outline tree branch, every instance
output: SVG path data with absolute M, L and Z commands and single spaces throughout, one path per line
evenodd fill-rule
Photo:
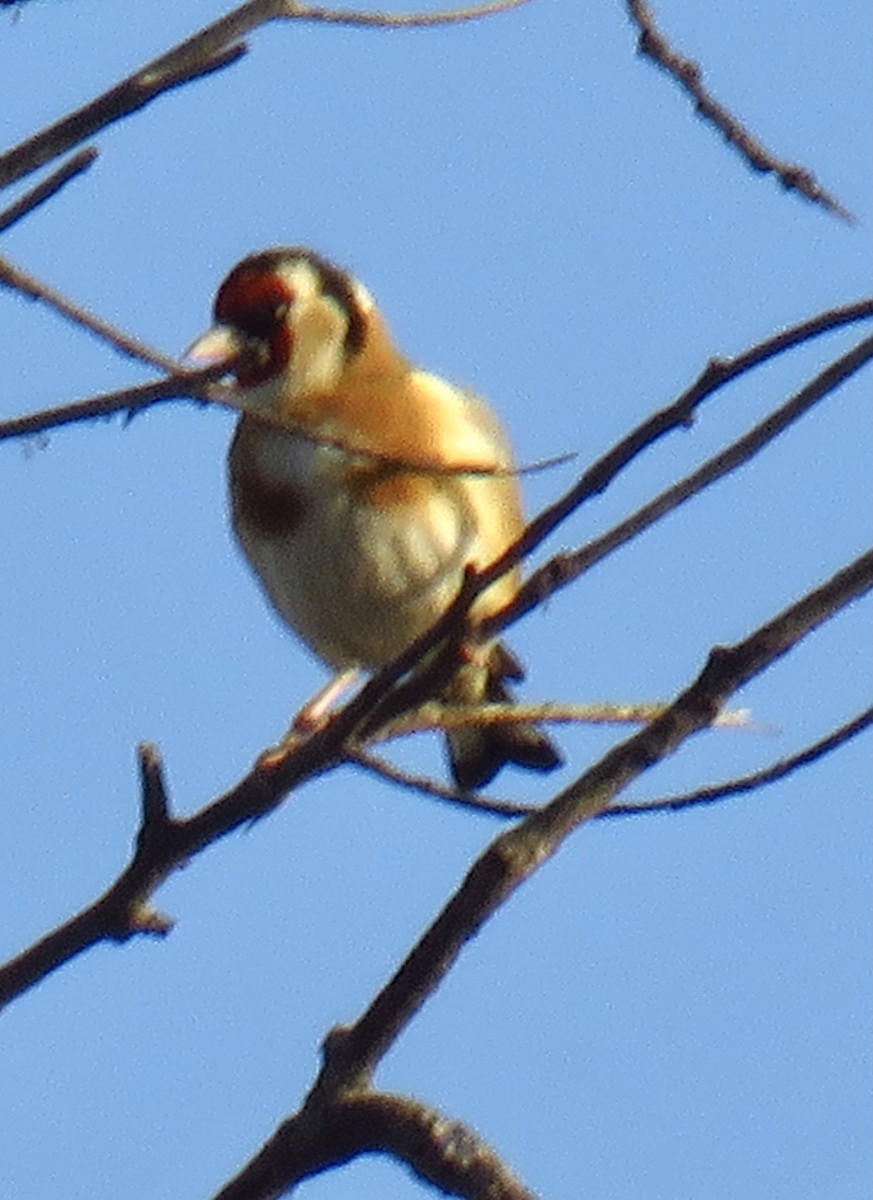
M 179 364 L 90 313 L 80 305 L 0 258 L 0 282 L 47 304 L 64 317 L 80 324 L 124 353 L 171 370 L 170 379 L 107 394 L 0 422 L 0 440 L 30 436 L 71 423 L 110 416 L 117 411 L 130 416 L 153 404 L 182 399 L 194 399 L 240 410 L 234 387 L 216 384 L 228 369 L 227 363 L 220 367 L 180 373 Z M 744 373 L 793 348 L 841 327 L 873 317 L 873 300 L 867 299 L 829 310 L 765 340 L 732 359 L 712 359 L 695 382 L 675 402 L 646 420 L 589 469 L 569 493 L 537 518 L 548 531 L 541 536 L 535 534 L 531 549 L 560 522 L 589 498 L 604 490 L 621 470 L 668 432 L 691 425 L 695 411 L 704 401 Z M 350 447 L 337 439 L 322 437 L 302 428 L 293 430 L 297 435 L 371 458 L 384 457 Z M 512 474 L 522 474 L 556 465 L 570 456 L 564 456 L 513 470 Z M 472 466 L 445 468 L 451 474 L 494 474 L 493 469 Z M 395 459 L 385 458 L 392 465 L 407 465 L 423 471 L 438 470 L 434 464 L 397 464 Z M 270 420 L 268 415 L 258 414 L 263 420 Z M 530 551 L 521 548 L 519 557 Z
M 465 942 L 476 933 L 502 902 L 559 847 L 562 841 L 579 826 L 608 808 L 615 796 L 652 765 L 669 756 L 693 734 L 709 726 L 731 695 L 776 661 L 841 608 L 873 588 L 873 554 L 865 554 L 735 646 L 714 649 L 699 677 L 659 718 L 606 754 L 599 762 L 542 809 L 528 816 L 520 825 L 500 836 L 471 870 L 461 888 L 394 977 L 357 1024 L 344 1035 L 343 1068 L 356 1074 L 368 1075 L 455 960 Z
M 869 337 L 831 364 L 786 402 L 719 454 L 709 459 L 696 471 L 673 485 L 607 533 L 574 552 L 557 556 L 531 575 L 508 607 L 483 624 L 483 636 L 496 633 L 539 605 L 547 598 L 576 579 L 584 572 L 709 486 L 749 461 L 785 430 L 873 359 L 873 337 Z M 542 539 L 572 510 L 566 497 L 529 525 L 519 544 L 524 554 Z M 513 548 L 477 578 L 476 589 L 487 586 L 505 570 Z
M 406 771 L 361 747 L 347 747 L 344 756 L 346 761 L 360 767 L 385 781 L 451 805 L 503 818 L 513 818 L 527 815 L 535 810 L 535 806 L 515 803 L 486 796 L 480 793 L 473 795 L 442 784 L 433 779 Z
M 639 31 L 637 44 L 639 53 L 667 73 L 694 101 L 696 112 L 719 131 L 730 145 L 734 146 L 750 168 L 758 172 L 774 174 L 786 190 L 795 191 L 811 202 L 824 208 L 843 220 L 853 223 L 855 218 L 837 199 L 820 185 L 811 171 L 781 159 L 768 150 L 730 111 L 714 99 L 703 84 L 703 73 L 699 64 L 679 54 L 660 31 L 647 0 L 626 0 L 629 15 Z
M 521 721 L 540 723 L 643 724 L 655 719 L 666 710 L 666 704 L 628 704 L 562 705 L 549 702 L 541 704 L 485 704 L 453 709 L 439 703 L 427 702 L 418 709 L 393 721 L 371 739 L 376 743 L 415 733 Z M 471 794 L 440 783 L 434 779 L 404 770 L 360 746 L 346 746 L 345 760 L 388 782 L 451 805 L 502 818 L 526 816 L 538 807 L 504 800 L 479 793 Z M 721 712 L 712 724 L 713 728 L 748 728 L 749 718 L 747 710 Z
M 600 815 L 602 819 L 620 818 L 658 812 L 673 812 L 711 804 L 764 787 L 781 780 L 803 767 L 810 765 L 843 745 L 873 725 L 873 708 L 868 708 L 856 717 L 842 725 L 823 738 L 791 756 L 780 760 L 757 772 L 721 784 L 699 789 L 689 793 L 666 798 L 611 806 Z
M 256 1158 L 218 1193 L 215 1200 L 264 1200 L 281 1195 L 305 1179 L 364 1153 L 386 1153 L 407 1164 L 417 1176 L 445 1193 L 474 1200 L 537 1200 L 533 1193 L 523 1187 L 490 1147 L 468 1126 L 412 1098 L 358 1088 L 339 1095 L 320 1096 L 298 1114 L 288 1119 Z
M 291 0 L 250 0 L 147 64 L 81 108 L 0 155 L 0 188 L 6 187 L 114 123 L 145 107 L 160 95 L 232 65 L 248 51 L 241 39 L 258 27 L 280 19 L 386 29 L 426 27 L 471 21 L 514 8 L 529 0 L 490 0 L 486 3 L 443 12 L 399 15 L 336 10 L 308 6 Z
M 668 706 L 663 702 L 574 704 L 549 701 L 535 703 L 491 702 L 468 706 L 451 706 L 438 701 L 428 701 L 417 708 L 394 719 L 373 736 L 373 743 L 386 742 L 418 733 L 527 722 L 550 724 L 586 724 L 591 725 L 644 724 L 659 717 Z M 733 710 L 719 715 L 713 724 L 717 728 L 747 728 L 749 724 L 748 710 Z
M 102 319 L 70 300 L 47 284 L 16 267 L 5 257 L 0 256 L 0 284 L 21 293 L 30 299 L 45 304 L 61 316 L 105 341 L 122 354 L 171 374 L 181 371 L 178 363 Z
M 10 439 L 33 436 L 54 428 L 87 420 L 104 419 L 122 413 L 129 419 L 145 409 L 160 403 L 183 400 L 193 400 L 202 403 L 230 404 L 233 389 L 224 389 L 216 381 L 221 372 L 213 366 L 201 370 L 177 374 L 155 382 L 91 397 L 82 401 L 0 422 L 0 441 Z M 223 399 L 226 391 L 228 400 Z
M 345 1160 L 365 1148 L 363 1134 L 347 1132 L 343 1148 L 337 1146 L 333 1116 L 347 1097 L 367 1096 L 375 1068 L 445 977 L 465 946 L 511 895 L 552 856 L 571 833 L 608 809 L 615 796 L 648 768 L 675 752 L 687 739 L 709 725 L 733 693 L 772 664 L 845 605 L 873 587 L 873 552 L 861 557 L 735 646 L 714 649 L 696 681 L 655 721 L 610 752 L 542 809 L 533 813 L 513 829 L 500 835 L 470 869 L 464 882 L 370 1006 L 352 1026 L 334 1029 L 325 1042 L 323 1067 L 300 1112 L 288 1119 L 215 1200 L 264 1200 L 281 1195 L 309 1175 Z M 391 1147 L 425 1178 L 431 1178 L 410 1143 Z M 487 1193 L 434 1177 L 433 1181 L 455 1195 L 478 1198 Z
M 389 717 L 417 703 L 434 688 L 429 667 L 414 674 L 411 684 L 394 685 L 418 663 L 422 654 L 447 638 L 458 637 L 465 628 L 467 610 L 477 590 L 507 567 L 507 562 L 546 535 L 556 515 L 573 510 L 566 498 L 535 520 L 512 553 L 483 573 L 467 577 L 457 604 L 415 646 L 373 677 L 331 722 L 306 740 L 290 741 L 279 754 L 271 753 L 236 787 L 188 819 L 157 823 L 144 818 L 136 851 L 127 869 L 99 900 L 0 971 L 0 1005 L 100 940 L 122 940 L 142 931 L 155 932 L 145 901 L 180 864 L 235 829 L 273 810 L 292 790 L 344 760 L 349 746 L 356 748 L 379 731 Z M 873 352 L 873 339 L 868 339 L 835 363 L 752 432 L 689 478 L 698 490 L 760 448 L 862 364 Z M 574 555 L 554 561 L 545 568 L 549 588 L 542 587 L 542 572 L 537 572 L 512 606 L 500 616 L 500 629 L 520 616 L 552 590 L 551 573 L 557 571 L 561 586 L 623 541 L 639 533 L 673 505 L 664 501 L 677 491 L 672 488 L 646 508 L 615 531 Z M 201 372 L 197 377 L 176 379 L 133 390 L 144 403 L 164 397 L 171 381 L 179 393 L 194 396 L 206 385 Z M 581 503 L 587 479 L 603 485 L 604 476 L 597 463 L 569 495 Z M 435 657 L 435 670 L 450 671 L 454 660 L 451 646 Z M 693 493 L 688 479 L 677 486 L 682 499 Z M 606 457 L 617 469 L 623 457 L 614 453 Z M 646 728 L 659 728 L 665 719 L 663 715 Z M 633 435 L 621 445 L 633 445 Z
M 56 194 L 69 182 L 90 168 L 99 156 L 96 147 L 88 147 L 78 152 L 53 173 L 0 213 L 0 233 L 5 231 Z

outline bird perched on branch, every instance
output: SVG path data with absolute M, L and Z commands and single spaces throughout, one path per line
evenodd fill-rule
M 188 352 L 193 362 L 227 363 L 243 410 L 228 457 L 233 530 L 271 603 L 300 638 L 337 675 L 297 719 L 315 725 L 359 672 L 383 667 L 436 622 L 456 596 L 468 566 L 489 566 L 518 536 L 523 527 L 519 489 L 506 436 L 494 414 L 477 397 L 413 365 L 396 347 L 372 297 L 357 280 L 308 249 L 282 247 L 253 254 L 236 265 L 219 288 L 214 307 L 215 324 Z M 552 743 L 536 725 L 521 722 L 466 727 L 446 734 L 452 774 L 464 791 L 482 787 L 507 763 L 547 772 L 562 761 Z M 510 700 L 505 681 L 523 677 L 517 661 L 500 643 L 471 641 L 464 661 L 443 697 L 454 705 Z M 469 614 L 473 624 L 506 606 L 520 586 L 517 567 L 477 597 Z

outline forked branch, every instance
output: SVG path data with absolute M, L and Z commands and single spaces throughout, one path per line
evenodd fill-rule
M 449 971 L 465 946 L 511 895 L 557 851 L 565 839 L 586 822 L 604 813 L 619 793 L 654 764 L 672 754 L 694 734 L 708 727 L 733 693 L 779 659 L 837 611 L 873 587 L 873 552 L 866 554 L 735 646 L 714 649 L 696 681 L 653 723 L 611 751 L 543 808 L 497 838 L 476 862 L 453 897 L 370 1006 L 352 1026 L 332 1030 L 325 1044 L 323 1069 L 300 1111 L 286 1122 L 215 1200 L 266 1200 L 281 1195 L 314 1172 L 348 1161 L 357 1106 L 371 1097 L 375 1105 L 386 1099 L 370 1085 L 375 1069 Z M 442 1189 L 471 1200 L 483 1195 L 471 1171 L 462 1171 Z M 394 1145 L 391 1150 L 425 1178 L 430 1178 L 409 1146 Z M 530 1196 L 523 1190 L 492 1193 L 505 1197 Z M 373 1148 L 360 1135 L 358 1152 Z

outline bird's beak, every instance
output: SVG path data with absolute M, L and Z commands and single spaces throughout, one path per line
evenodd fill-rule
M 228 326 L 216 325 L 201 336 L 189 347 L 184 356 L 184 360 L 195 367 L 219 366 L 226 364 L 230 368 L 243 352 L 244 348 L 242 341 L 237 332 Z

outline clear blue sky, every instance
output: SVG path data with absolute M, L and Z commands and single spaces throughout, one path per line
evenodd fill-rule
M 464 28 L 390 34 L 288 25 L 259 31 L 243 64 L 162 100 L 101 137 L 97 168 L 1 240 L 4 254 L 169 353 L 179 353 L 208 322 L 213 289 L 239 256 L 273 244 L 308 243 L 357 271 L 378 297 L 410 355 L 492 398 L 526 462 L 575 449 L 582 466 L 694 378 L 706 361 L 870 289 L 871 22 L 867 0 L 828 5 L 660 1 L 662 25 L 769 146 L 813 169 L 861 220 L 850 228 L 748 171 L 658 72 L 637 58 L 622 5 L 540 0 L 517 12 Z M 474 1124 L 548 1200 L 858 1200 L 869 1192 L 870 737 L 782 786 L 713 810 L 586 828 L 485 930 L 382 1068 L 379 1084 L 411 1092 Z M 268 820 L 210 850 L 162 889 L 157 901 L 179 924 L 168 940 L 94 950 L 14 1004 L 0 1019 L 0 1196 L 26 1200 L 179 1200 L 212 1195 L 299 1102 L 313 1076 L 324 1031 L 356 1016 L 438 910 L 496 825 L 344 772 L 304 790 Z M 266 609 L 226 531 L 223 466 L 230 416 L 169 405 L 132 421 L 66 428 L 38 446 L 0 446 L 0 760 L 3 764 L 2 957 L 14 953 L 96 896 L 124 866 L 138 815 L 134 744 L 148 738 L 162 746 L 177 809 L 188 813 L 237 780 L 324 676 Z M 527 697 L 588 701 L 667 699 L 697 673 L 711 644 L 738 639 L 858 553 L 869 539 L 869 376 L 843 389 L 756 461 L 609 561 L 514 630 L 511 642 L 529 664 Z M 43 0 L 0 15 L 0 128 L 4 148 L 74 107 L 223 11 L 214 0 L 158 0 L 148 5 Z M 869 606 L 857 605 L 738 698 L 771 733 L 723 732 L 702 736 L 633 793 L 641 798 L 750 771 L 813 740 L 869 702 Z M 725 444 L 860 335 L 857 329 L 762 370 L 708 405 L 693 431 L 672 436 L 556 536 L 549 549 L 578 545 Z M 3 416 L 145 380 L 147 373 L 20 298 L 0 292 Z M 307 1200 L 404 1200 L 429 1193 L 394 1163 L 362 1162 L 305 1186 Z M 621 733 L 561 731 L 571 774 L 588 766 Z M 571 483 L 574 465 L 529 481 L 531 510 Z M 432 738 L 397 753 L 407 766 L 443 772 Z M 505 778 L 501 794 L 543 798 L 552 784 Z

